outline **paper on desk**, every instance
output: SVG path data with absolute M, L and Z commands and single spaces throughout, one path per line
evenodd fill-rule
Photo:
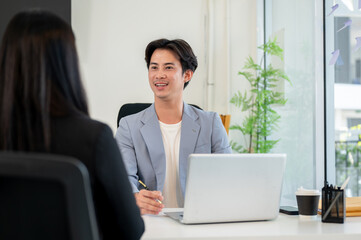
M 350 198 L 345 198 L 346 202 L 346 217 L 361 216 L 361 197 L 348 197 Z M 320 200 L 319 203 L 319 209 L 322 209 L 322 200 Z

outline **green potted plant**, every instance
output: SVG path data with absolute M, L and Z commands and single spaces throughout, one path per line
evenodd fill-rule
M 246 114 L 241 124 L 234 124 L 230 126 L 230 130 L 240 131 L 245 139 L 244 144 L 235 141 L 231 141 L 232 149 L 240 153 L 268 153 L 280 139 L 269 139 L 269 137 L 278 127 L 278 123 L 280 119 L 280 115 L 275 111 L 274 106 L 286 105 L 287 100 L 284 96 L 284 93 L 277 90 L 278 83 L 284 80 L 291 84 L 290 80 L 284 72 L 280 69 L 275 68 L 270 64 L 264 67 L 264 57 L 274 56 L 280 58 L 283 62 L 283 49 L 278 45 L 276 38 L 258 47 L 258 49 L 262 50 L 263 56 L 259 64 L 255 63 L 252 57 L 249 56 L 243 68 L 245 70 L 237 73 L 243 77 L 250 83 L 250 92 L 244 91 L 243 95 L 240 91 L 237 91 L 231 99 L 230 102 L 240 109 L 240 111 Z

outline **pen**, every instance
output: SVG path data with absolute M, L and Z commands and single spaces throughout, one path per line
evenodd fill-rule
M 149 190 L 149 188 L 140 180 L 137 181 L 145 188 L 143 189 Z M 158 203 L 162 204 L 162 203 L 159 199 L 155 199 Z
M 149 188 L 140 180 L 137 181 L 147 190 L 149 190 Z

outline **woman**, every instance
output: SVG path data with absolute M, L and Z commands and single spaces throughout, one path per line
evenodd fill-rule
M 144 231 L 144 224 L 132 193 L 122 159 L 110 128 L 106 125 L 89 118 L 85 94 L 81 83 L 74 35 L 70 26 L 64 21 L 52 13 L 39 10 L 32 10 L 19 13 L 13 17 L 6 29 L 1 46 L 0 63 L 0 150 L 7 151 L 17 151 L 44 152 L 72 156 L 83 162 L 87 167 L 90 175 L 97 218 L 100 232 L 104 239 L 139 239 Z

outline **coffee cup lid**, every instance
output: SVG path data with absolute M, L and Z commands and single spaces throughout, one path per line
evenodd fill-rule
M 301 186 L 302 187 L 298 188 L 295 194 L 298 195 L 320 195 L 320 191 L 316 189 L 306 189 Z

